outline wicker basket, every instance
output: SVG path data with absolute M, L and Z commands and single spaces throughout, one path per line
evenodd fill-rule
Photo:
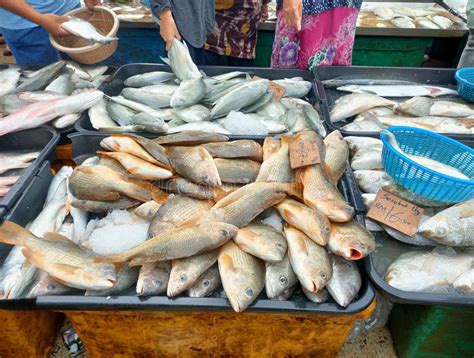
M 109 44 L 91 44 L 83 38 L 74 35 L 62 37 L 56 36 L 54 37 L 50 35 L 50 42 L 58 51 L 66 53 L 75 61 L 82 64 L 95 64 L 108 58 L 116 51 L 118 44 L 118 40 L 114 41 Z M 88 21 L 94 25 L 98 31 L 107 36 L 111 37 L 115 37 L 119 27 L 119 20 L 114 12 L 104 7 L 96 6 L 92 11 L 85 8 L 76 9 L 64 15 L 67 16 L 74 16 Z

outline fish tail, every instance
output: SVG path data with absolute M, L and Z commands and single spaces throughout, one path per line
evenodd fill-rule
M 288 194 L 302 200 L 303 199 L 303 184 L 299 182 L 296 182 L 292 183 L 288 183 L 286 184 L 287 186 L 286 190 Z
M 121 254 L 110 256 L 102 257 L 98 257 L 94 258 L 94 263 L 122 263 L 127 261 L 131 258 L 126 252 Z
M 26 242 L 36 237 L 30 232 L 30 231 L 15 223 L 10 221 L 5 221 L 0 227 L 0 242 L 2 242 L 11 245 L 15 245 L 24 246 Z
M 160 56 L 160 58 L 165 64 L 170 65 L 170 63 L 169 58 L 165 58 Z

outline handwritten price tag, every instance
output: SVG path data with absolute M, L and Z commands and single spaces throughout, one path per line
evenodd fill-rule
M 285 92 L 285 88 L 279 85 L 274 82 L 270 81 L 268 89 L 271 92 L 273 92 L 273 99 L 276 101 L 280 101 Z M 260 77 L 254 75 L 252 79 L 255 80 L 260 79 Z
M 321 163 L 319 148 L 317 141 L 309 140 L 305 141 L 297 141 L 291 142 L 289 146 L 290 160 L 291 168 L 294 169 L 310 165 Z
M 416 234 L 424 209 L 400 198 L 381 189 L 378 192 L 373 204 L 366 216 L 412 237 Z

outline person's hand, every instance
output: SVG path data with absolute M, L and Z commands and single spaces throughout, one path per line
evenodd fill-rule
M 61 16 L 54 14 L 43 14 L 39 23 L 40 27 L 41 26 L 53 36 L 67 36 L 72 35 L 61 27 L 61 23 L 68 21 L 70 19 L 66 16 Z
M 268 18 L 269 17 L 268 10 L 268 4 L 263 4 L 261 9 L 260 22 L 265 22 Z
M 101 0 L 84 0 L 86 7 L 90 10 L 92 10 L 94 6 L 100 5 L 101 4 Z
M 297 32 L 301 30 L 302 14 L 303 9 L 302 0 L 283 0 L 283 4 L 282 9 L 284 22 L 289 26 L 296 28 Z
M 173 41 L 175 38 L 181 41 L 181 37 L 173 17 L 171 11 L 167 10 L 160 14 L 160 34 L 166 43 L 166 51 L 169 51 Z

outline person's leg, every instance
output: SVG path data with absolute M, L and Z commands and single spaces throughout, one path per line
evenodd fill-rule
M 284 21 L 282 11 L 280 10 L 277 15 L 277 22 L 271 60 L 271 68 L 296 68 L 300 49 L 299 36 L 295 28 L 291 26 L 287 26 Z
M 252 59 L 245 59 L 234 57 L 229 57 L 231 56 L 227 57 L 227 62 L 229 66 L 240 67 L 253 67 L 254 65 L 254 60 Z
M 198 48 L 192 46 L 185 40 L 187 46 L 190 54 L 193 61 L 196 65 L 200 66 L 205 64 L 204 52 L 204 47 Z
M 0 28 L 0 31 L 3 35 L 7 44 L 14 56 L 17 64 L 22 65 L 36 64 L 41 65 L 47 65 L 57 61 L 60 59 L 58 51 L 53 47 L 49 41 L 49 37 L 48 32 L 41 27 L 32 27 L 34 28 L 12 30 Z
M 205 50 L 205 65 L 220 66 L 227 66 L 227 60 L 226 56 L 223 56 L 214 52 Z
M 474 67 L 474 32 L 471 30 L 469 30 L 469 35 L 468 40 L 462 54 L 458 64 L 458 68 L 473 67 Z

